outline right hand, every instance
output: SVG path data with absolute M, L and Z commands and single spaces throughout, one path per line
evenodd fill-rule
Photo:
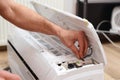
M 88 41 L 86 36 L 84 32 L 82 31 L 66 30 L 62 30 L 59 37 L 64 44 L 65 45 L 72 50 L 75 54 L 77 58 L 82 59 L 86 54 L 88 46 Z M 77 40 L 80 48 L 79 49 L 74 45 Z

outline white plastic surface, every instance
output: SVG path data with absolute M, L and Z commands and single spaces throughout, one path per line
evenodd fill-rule
M 103 48 L 100 41 L 98 36 L 92 24 L 86 20 L 71 14 L 58 10 L 47 5 L 43 5 L 39 3 L 35 2 L 32 2 L 33 5 L 37 12 L 42 16 L 43 16 L 52 22 L 53 22 L 58 25 L 66 29 L 71 29 L 76 30 L 80 31 L 78 30 L 83 30 L 88 38 L 89 39 L 89 43 L 92 47 L 93 49 L 93 53 L 92 57 L 100 63 L 106 64 L 106 60 Z

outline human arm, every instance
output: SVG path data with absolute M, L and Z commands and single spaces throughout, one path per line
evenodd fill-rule
M 22 5 L 17 3 L 12 0 L 0 0 L 0 13 L 2 16 L 3 17 L 12 23 L 21 28 L 32 31 L 41 32 L 47 34 L 54 35 L 58 36 L 60 31 L 62 30 L 62 28 L 57 26 L 57 25 L 54 24 L 50 22 L 38 14 L 32 10 Z
M 66 30 L 57 25 L 52 23 L 41 16 L 32 10 L 24 6 L 17 3 L 12 0 L 0 0 L 0 15 L 12 23 L 19 27 L 27 30 L 39 32 L 51 35 L 54 35 L 60 38 L 61 41 L 75 53 L 78 58 L 83 58 L 84 54 L 85 55 L 87 47 L 87 40 L 83 32 L 81 31 Z M 77 49 L 74 45 L 74 44 L 77 40 L 78 41 L 80 46 L 80 49 Z

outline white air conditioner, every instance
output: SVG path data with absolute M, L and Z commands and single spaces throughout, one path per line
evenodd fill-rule
M 117 34 L 120 34 L 120 6 L 116 7 L 113 9 L 111 20 L 111 25 L 112 27 L 110 31 Z
M 11 29 L 11 33 L 9 34 L 8 41 L 8 56 L 10 67 L 12 72 L 18 74 L 22 79 L 23 80 L 104 80 L 104 67 L 106 63 L 106 59 L 103 48 L 101 44 L 98 36 L 92 24 L 86 20 L 84 19 L 82 19 L 74 15 L 64 12 L 57 10 L 46 5 L 43 5 L 36 2 L 32 2 L 33 5 L 36 11 L 42 16 L 43 16 L 50 21 L 55 23 L 66 29 L 79 30 L 83 30 L 88 38 L 90 47 L 87 53 L 91 53 L 91 56 L 87 57 L 86 57 L 84 61 L 77 59 L 73 53 L 72 54 L 71 50 L 64 46 L 57 37 L 51 35 L 51 36 L 46 35 L 39 33 L 34 32 L 30 32 L 23 30 L 20 29 L 16 27 L 12 27 Z

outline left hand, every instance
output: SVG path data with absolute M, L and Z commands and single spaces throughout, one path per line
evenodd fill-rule
M 62 30 L 59 37 L 64 44 L 65 45 L 73 51 L 77 57 L 77 58 L 81 59 L 80 58 L 82 59 L 86 54 L 88 46 L 88 41 L 83 31 L 79 31 L 69 30 Z M 79 49 L 75 46 L 75 42 L 78 41 L 79 45 Z
M 11 73 L 6 71 L 0 70 L 0 80 L 22 80 L 18 75 L 14 74 Z

